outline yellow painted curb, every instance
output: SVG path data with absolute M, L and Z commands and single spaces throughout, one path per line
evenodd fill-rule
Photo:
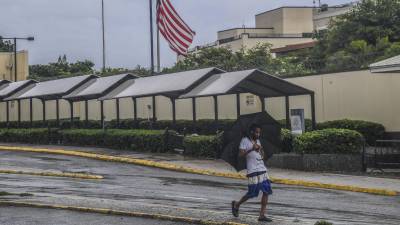
M 21 174 L 25 175 L 42 176 L 61 177 L 75 178 L 84 179 L 103 179 L 103 176 L 99 175 L 95 175 L 82 173 L 59 172 L 39 172 L 27 171 L 7 170 L 1 170 L 0 168 L 0 174 Z
M 181 222 L 193 224 L 208 225 L 247 225 L 242 223 L 230 222 L 219 222 L 199 219 L 187 217 L 182 217 L 174 216 L 159 214 L 145 213 L 129 211 L 124 211 L 116 210 L 101 208 L 95 208 L 81 207 L 58 205 L 52 205 L 33 203 L 24 202 L 4 201 L 0 201 L 0 206 L 5 206 L 26 207 L 43 208 L 65 210 L 69 210 L 81 212 L 97 213 L 104 214 L 124 216 L 134 217 L 138 217 L 151 219 L 172 221 L 177 222 Z
M 89 158 L 99 160 L 115 162 L 128 163 L 138 165 L 158 168 L 181 172 L 203 175 L 215 176 L 238 179 L 246 179 L 245 174 L 235 173 L 225 173 L 211 170 L 199 169 L 176 165 L 174 164 L 133 158 L 127 157 L 113 156 L 102 154 L 98 154 L 86 152 L 70 150 L 40 148 L 22 147 L 0 146 L 0 150 L 7 151 L 15 151 L 30 152 L 54 154 L 66 155 Z M 307 187 L 311 187 L 329 189 L 358 192 L 389 196 L 396 196 L 398 193 L 392 190 L 382 189 L 368 188 L 344 185 L 330 184 L 315 182 L 300 180 L 277 178 L 271 177 L 271 181 L 274 183 L 290 185 L 295 185 Z

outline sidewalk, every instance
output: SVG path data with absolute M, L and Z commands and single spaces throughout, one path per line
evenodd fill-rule
M 195 169 L 200 169 L 211 170 L 223 173 L 236 173 L 236 170 L 222 160 L 202 160 L 184 156 L 177 154 L 168 154 L 146 153 L 99 148 L 67 146 L 47 145 L 34 145 L 20 144 L 0 143 L 0 145 L 7 146 L 20 146 L 40 148 L 57 149 L 82 151 L 94 153 L 118 156 L 149 160 L 159 162 L 165 162 L 175 165 L 189 167 Z M 371 177 L 363 175 L 347 175 L 330 173 L 316 172 L 309 172 L 289 170 L 274 168 L 269 168 L 269 175 L 276 179 L 300 180 L 310 182 L 348 186 L 352 186 L 366 188 L 391 190 L 400 193 L 400 179 L 383 178 L 375 177 Z M 244 173 L 245 171 L 240 172 Z

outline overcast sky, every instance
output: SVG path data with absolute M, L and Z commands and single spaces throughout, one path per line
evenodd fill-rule
M 45 64 L 56 60 L 59 55 L 66 54 L 70 61 L 88 59 L 93 61 L 97 68 L 101 68 L 101 0 L 1 0 L 0 13 L 0 36 L 15 37 L 35 36 L 35 41 L 31 42 L 23 41 L 18 41 L 18 50 L 28 49 L 30 64 Z M 132 68 L 138 65 L 149 67 L 149 17 L 148 0 L 105 0 L 106 32 L 106 48 L 107 66 L 116 67 Z M 255 27 L 254 15 L 261 12 L 283 6 L 312 6 L 313 0 L 170 0 L 180 15 L 197 34 L 194 41 L 193 45 L 200 45 L 216 40 L 216 31 L 240 26 Z M 176 60 L 176 56 L 168 47 L 163 39 L 161 45 L 161 60 L 162 66 L 171 66 Z M 346 3 L 350 0 L 322 0 L 322 2 L 331 5 Z

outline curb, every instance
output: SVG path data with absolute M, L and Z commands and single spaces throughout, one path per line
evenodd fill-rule
M 126 163 L 157 168 L 180 172 L 221 177 L 240 179 L 247 179 L 245 175 L 237 173 L 226 173 L 210 170 L 200 169 L 196 169 L 188 167 L 180 166 L 169 163 L 157 162 L 149 160 L 138 159 L 127 157 L 113 156 L 102 154 L 98 154 L 86 152 L 70 150 L 54 149 L 23 147 L 0 146 L 0 151 L 15 151 L 30 152 L 54 154 L 82 157 L 106 161 Z M 388 196 L 397 196 L 397 192 L 392 190 L 371 188 L 357 187 L 356 186 L 332 184 L 290 179 L 277 178 L 271 177 L 271 181 L 274 183 L 289 185 L 294 185 L 308 187 L 328 189 L 348 191 L 365 193 Z
M 124 211 L 101 208 L 76 207 L 72 206 L 56 205 L 51 205 L 34 203 L 22 202 L 4 201 L 0 201 L 0 206 L 28 207 L 41 208 L 53 209 L 64 210 L 68 210 L 80 212 L 97 213 L 101 214 L 114 215 L 124 216 L 145 218 L 150 219 L 163 220 L 177 222 L 182 222 L 191 224 L 208 225 L 247 225 L 242 223 L 230 222 L 219 222 L 199 219 L 187 217 L 182 217 L 174 216 L 159 214 L 145 213 L 129 211 Z
M 0 174 L 21 174 L 26 175 L 41 176 L 60 177 L 76 178 L 83 179 L 103 179 L 103 176 L 99 175 L 86 174 L 82 173 L 59 172 L 35 172 L 27 171 L 7 170 L 1 170 L 0 168 Z

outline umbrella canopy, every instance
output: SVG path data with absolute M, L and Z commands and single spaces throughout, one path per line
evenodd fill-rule
M 257 124 L 261 126 L 262 130 L 260 141 L 263 147 L 264 151 L 264 161 L 265 161 L 272 157 L 273 153 L 279 152 L 281 147 L 280 140 L 280 135 L 281 125 L 266 112 L 262 112 L 258 113 L 250 114 L 240 116 L 238 120 L 233 124 L 232 128 L 224 133 L 224 146 L 222 151 L 221 158 L 227 162 L 231 165 L 238 171 L 246 169 L 246 161 L 245 157 L 239 157 L 239 145 L 242 138 L 247 135 L 249 128 L 252 124 Z

